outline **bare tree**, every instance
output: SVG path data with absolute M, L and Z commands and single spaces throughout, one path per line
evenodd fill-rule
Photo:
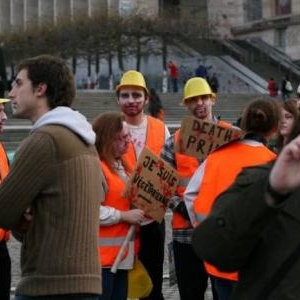
M 66 59 L 71 59 L 74 75 L 76 72 L 76 68 L 78 59 L 86 60 L 88 68 L 88 75 L 91 75 L 91 67 L 93 64 L 97 75 L 100 71 L 100 59 L 105 58 L 108 62 L 109 68 L 109 75 L 112 75 L 112 61 L 116 57 L 121 71 L 124 70 L 123 58 L 129 56 L 136 57 L 136 69 L 139 70 L 141 66 L 141 58 L 145 55 L 150 55 L 150 54 L 162 56 L 163 70 L 166 66 L 169 46 L 174 46 L 179 47 L 190 41 L 206 37 L 210 29 L 203 22 L 193 20 L 168 17 L 147 17 L 133 12 L 130 16 L 122 17 L 117 15 L 109 16 L 106 14 L 101 14 L 91 17 L 79 15 L 73 20 L 66 18 L 62 18 L 58 21 L 56 26 L 41 26 L 38 28 L 29 28 L 24 32 L 14 32 L 5 34 L 0 38 L 4 43 L 3 49 L 7 64 L 13 64 L 17 61 L 25 57 L 35 55 L 42 53 L 49 53 L 61 56 Z

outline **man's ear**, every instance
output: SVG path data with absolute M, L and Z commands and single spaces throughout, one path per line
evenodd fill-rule
M 146 106 L 149 102 L 149 96 L 147 94 L 145 97 L 145 104 Z
M 36 93 L 37 92 L 39 96 L 43 96 L 46 92 L 47 88 L 47 84 L 43 83 L 40 83 L 36 89 Z

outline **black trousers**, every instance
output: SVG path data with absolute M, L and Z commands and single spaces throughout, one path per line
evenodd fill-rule
M 11 261 L 7 247 L 6 242 L 1 240 L 0 245 L 0 299 L 3 300 L 9 300 L 10 298 L 11 277 Z
M 181 300 L 193 300 L 191 299 L 203 300 L 205 299 L 204 295 L 207 288 L 208 282 L 208 275 L 205 269 L 203 262 L 195 253 L 191 245 L 192 244 L 181 243 L 173 240 L 174 259 L 177 281 L 180 297 Z
M 149 296 L 142 299 L 153 300 L 165 300 L 162 293 L 163 271 L 164 254 L 165 232 L 165 222 L 159 223 L 155 221 L 151 223 L 140 227 L 140 245 L 139 258 L 145 267 L 148 272 L 153 284 L 153 289 Z

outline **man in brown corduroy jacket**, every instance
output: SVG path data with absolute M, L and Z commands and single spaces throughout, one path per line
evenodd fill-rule
M 30 119 L 33 125 L 30 135 L 22 142 L 16 153 L 11 171 L 0 186 L 0 227 L 19 231 L 22 227 L 21 278 L 16 290 L 16 299 L 49 299 L 75 299 L 96 300 L 101 292 L 101 275 L 98 254 L 98 221 L 100 201 L 103 197 L 104 183 L 97 152 L 94 146 L 95 136 L 91 126 L 82 115 L 70 108 L 75 96 L 73 76 L 67 65 L 61 60 L 48 55 L 43 55 L 22 61 L 17 68 L 17 75 L 9 95 L 15 117 Z M 25 213 L 29 210 L 32 218 L 29 222 Z

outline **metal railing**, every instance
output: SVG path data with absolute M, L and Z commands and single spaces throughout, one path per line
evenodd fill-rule
M 247 38 L 246 41 L 253 47 L 262 53 L 266 55 L 274 62 L 287 70 L 291 73 L 298 78 L 300 78 L 300 67 L 296 64 L 294 63 L 292 59 L 281 50 L 271 45 L 264 41 L 260 38 L 254 37 L 250 38 Z

